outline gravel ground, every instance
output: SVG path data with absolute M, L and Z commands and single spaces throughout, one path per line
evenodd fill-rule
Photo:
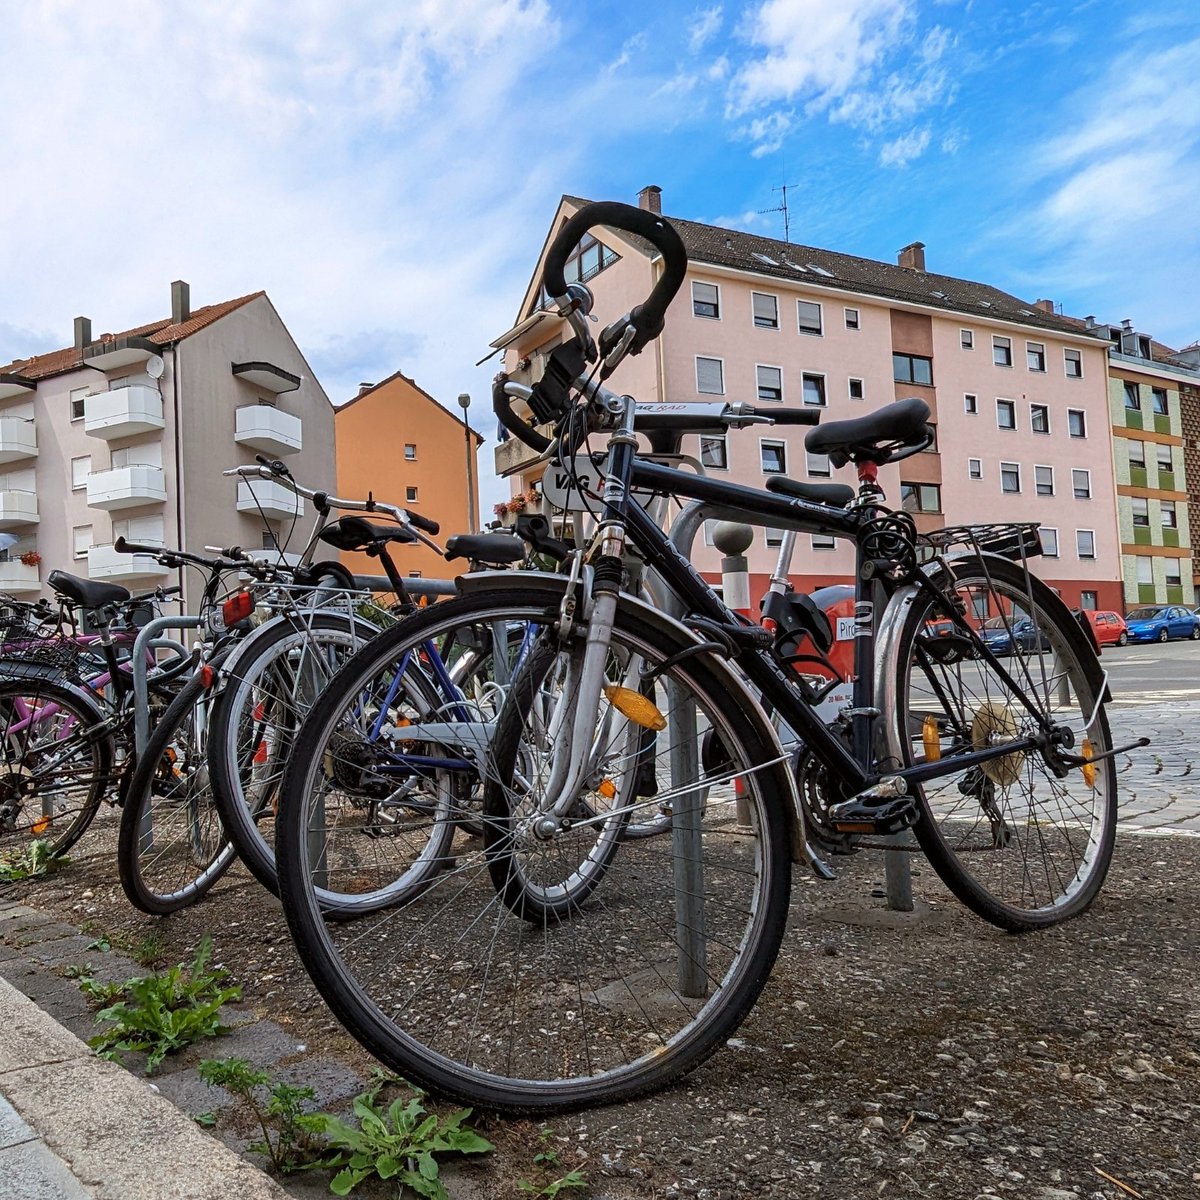
M 1200 838 L 1129 836 L 1119 839 L 1113 870 L 1099 901 L 1085 917 L 1049 932 L 1016 938 L 1001 934 L 964 912 L 916 858 L 916 915 L 889 914 L 871 893 L 882 884 L 883 858 L 867 853 L 836 861 L 836 883 L 797 876 L 791 923 L 774 976 L 755 1011 L 727 1048 L 682 1083 L 653 1098 L 547 1122 L 565 1167 L 583 1169 L 594 1197 L 965 1197 L 996 1195 L 1049 1200 L 1073 1197 L 1200 1197 L 1200 978 L 1197 974 Z M 71 866 L 57 877 L 7 888 L 5 895 L 167 963 L 184 959 L 205 931 L 245 992 L 245 1004 L 321 1055 L 365 1072 L 370 1061 L 332 1022 L 291 951 L 278 905 L 238 869 L 201 906 L 161 921 L 131 911 L 116 882 L 114 864 L 89 834 Z M 517 1197 L 516 1179 L 533 1178 L 538 1126 L 492 1120 L 486 1129 L 499 1148 L 487 1166 L 447 1176 L 454 1197 Z M 311 1181 L 296 1194 L 317 1195 Z

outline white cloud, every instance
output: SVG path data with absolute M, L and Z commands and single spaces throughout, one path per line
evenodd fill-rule
M 931 134 L 928 128 L 913 130 L 884 144 L 881 148 L 879 154 L 880 165 L 886 167 L 904 167 L 923 154 L 930 142 Z
M 702 49 L 716 34 L 721 28 L 723 11 L 722 6 L 718 5 L 711 8 L 699 11 L 689 25 L 688 32 L 688 44 L 691 52 L 695 53 Z

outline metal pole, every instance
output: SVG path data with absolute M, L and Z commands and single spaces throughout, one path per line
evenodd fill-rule
M 713 543 L 723 556 L 721 562 L 723 600 L 727 607 L 746 618 L 752 618 L 749 577 L 749 565 L 745 553 L 753 542 L 754 530 L 750 525 L 728 521 L 717 522 L 713 534 Z M 744 781 L 739 779 L 735 782 L 736 795 L 735 808 L 737 824 L 746 827 L 750 825 L 749 808 L 744 795 Z
M 474 457 L 471 442 L 471 431 L 467 419 L 467 413 L 472 399 L 468 393 L 461 393 L 458 397 L 458 402 L 463 411 L 463 416 L 467 477 L 468 525 L 468 532 L 473 533 L 477 530 L 476 499 L 473 468 L 473 461 Z

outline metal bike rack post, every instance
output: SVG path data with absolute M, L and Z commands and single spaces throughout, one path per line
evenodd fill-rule
M 723 556 L 721 562 L 723 598 L 727 608 L 752 620 L 749 584 L 749 565 L 745 553 L 753 541 L 753 526 L 736 522 L 720 521 L 713 530 L 713 543 Z M 736 784 L 737 788 L 735 806 L 738 825 L 749 826 L 749 807 L 744 795 L 744 783 L 740 779 Z

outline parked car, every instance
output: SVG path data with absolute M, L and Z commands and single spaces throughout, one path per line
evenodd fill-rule
M 1092 628 L 1099 646 L 1114 645 L 1124 646 L 1130 641 L 1125 619 L 1119 614 L 1113 611 L 1103 611 L 1083 610 L 1084 616 Z
M 1152 641 L 1165 642 L 1172 638 L 1200 639 L 1200 618 L 1190 609 L 1181 605 L 1154 605 L 1141 607 L 1128 612 L 1125 619 L 1129 638 L 1134 641 L 1145 642 Z
M 1035 649 L 1047 650 L 1050 644 L 1046 633 L 1038 629 L 1028 615 L 994 616 L 985 622 L 982 628 L 982 638 L 993 653 L 999 655 L 1012 653 L 1014 640 L 1019 651 L 1029 652 Z M 1034 645 L 1040 641 L 1040 646 Z

